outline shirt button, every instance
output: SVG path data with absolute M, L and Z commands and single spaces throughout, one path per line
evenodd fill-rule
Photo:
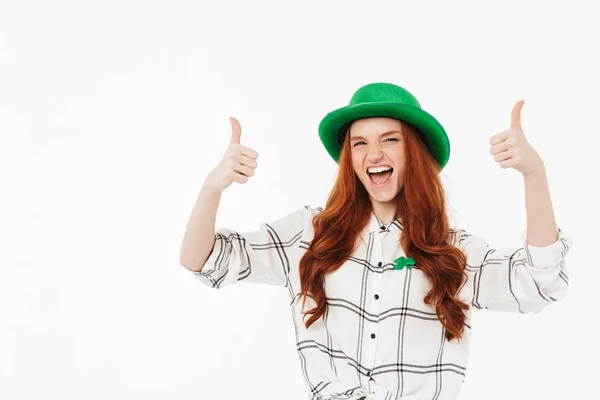
M 383 232 L 384 230 L 385 232 L 386 228 L 385 226 L 381 226 L 380 228 Z
M 374 339 L 376 336 L 373 332 L 371 335 L 371 339 L 372 337 Z
M 374 297 L 375 299 L 379 299 L 379 295 L 377 294 L 375 294 Z
M 367 374 L 367 376 L 371 376 L 371 371 L 368 371 Z
M 382 262 L 378 262 L 377 266 L 378 264 L 378 267 L 381 267 L 382 266 Z

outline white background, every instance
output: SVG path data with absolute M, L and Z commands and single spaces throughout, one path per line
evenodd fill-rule
M 304 205 L 324 206 L 337 169 L 318 140 L 317 125 L 325 113 L 347 104 L 357 87 L 376 81 L 394 82 L 408 89 L 447 129 L 452 147 L 450 161 L 442 174 L 455 220 L 497 247 L 517 246 L 526 223 L 523 183 L 520 172 L 501 169 L 489 153 L 489 137 L 509 127 L 511 106 L 524 97 L 522 120 L 526 135 L 545 161 L 557 222 L 575 240 L 568 261 L 571 285 L 568 297 L 534 316 L 474 310 L 474 340 L 461 400 L 488 399 L 539 400 L 600 398 L 598 328 L 599 259 L 593 251 L 598 244 L 599 61 L 600 7 L 595 1 L 412 2 L 286 1 L 0 1 L 0 399 L 269 399 L 306 400 L 286 291 L 276 287 L 242 283 L 217 291 L 201 285 L 179 262 L 179 249 L 188 217 L 204 178 L 220 159 L 230 139 L 229 114 L 242 122 L 242 143 L 260 152 L 257 174 L 245 185 L 233 184 L 223 195 L 216 226 L 248 231 Z

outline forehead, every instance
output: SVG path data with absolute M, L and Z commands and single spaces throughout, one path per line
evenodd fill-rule
M 372 117 L 358 120 L 353 122 L 350 128 L 351 136 L 359 135 L 363 136 L 368 135 L 375 135 L 392 130 L 401 131 L 402 125 L 400 121 L 394 118 L 382 117 Z

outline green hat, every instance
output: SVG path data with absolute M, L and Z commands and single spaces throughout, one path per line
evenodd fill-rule
M 321 141 L 332 158 L 338 162 L 345 133 L 352 122 L 358 119 L 370 117 L 391 117 L 408 123 L 418 129 L 423 136 L 430 152 L 440 166 L 440 172 L 448 162 L 450 151 L 450 145 L 448 137 L 442 125 L 431 115 L 422 109 L 416 98 L 404 88 L 390 83 L 372 83 L 359 88 L 351 98 L 349 105 L 335 110 L 327 114 L 321 121 L 318 128 Z

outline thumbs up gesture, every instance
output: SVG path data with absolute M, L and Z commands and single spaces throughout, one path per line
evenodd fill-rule
M 491 137 L 488 143 L 491 145 L 490 152 L 494 157 L 494 161 L 499 162 L 501 168 L 513 168 L 519 171 L 525 176 L 537 173 L 544 170 L 544 165 L 543 161 L 537 152 L 530 144 L 527 140 L 521 125 L 521 110 L 524 104 L 524 100 L 521 100 L 514 105 L 511 116 L 511 123 L 509 129 L 503 131 Z
M 231 139 L 223 157 L 216 167 L 209 173 L 205 180 L 204 185 L 210 187 L 223 191 L 234 181 L 243 184 L 247 182 L 249 178 L 254 175 L 257 162 L 258 153 L 254 150 L 241 144 L 240 145 L 241 131 L 241 126 L 236 118 L 230 117 L 232 128 Z

